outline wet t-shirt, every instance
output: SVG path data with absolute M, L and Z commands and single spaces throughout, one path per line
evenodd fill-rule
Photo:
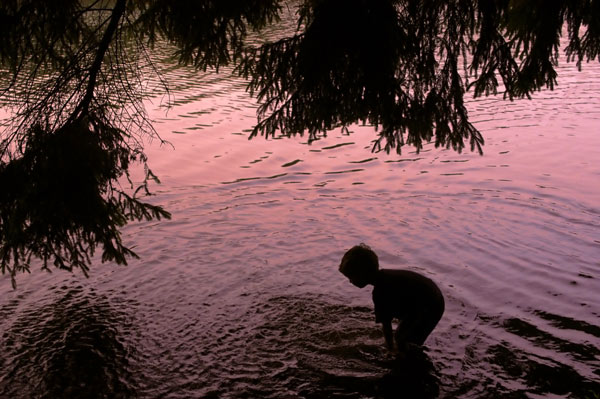
M 390 321 L 395 318 L 402 320 L 413 318 L 426 317 L 431 313 L 435 313 L 439 310 L 443 311 L 444 303 L 442 294 L 436 284 L 428 278 L 415 272 L 404 270 L 380 269 L 376 277 L 373 292 L 373 299 L 375 311 L 376 322 L 381 323 Z

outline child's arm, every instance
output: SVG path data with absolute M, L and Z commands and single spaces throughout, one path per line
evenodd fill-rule
M 394 344 L 392 326 L 391 321 L 384 321 L 386 322 L 382 322 L 382 327 L 385 340 L 387 348 L 392 352 L 394 348 Z

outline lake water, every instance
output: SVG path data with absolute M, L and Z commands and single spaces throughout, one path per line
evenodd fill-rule
M 309 146 L 305 139 L 247 140 L 255 119 L 256 103 L 244 92 L 244 82 L 225 74 L 201 73 L 185 68 L 171 68 L 167 73 L 175 105 L 166 113 L 159 96 L 147 104 L 159 133 L 175 147 L 149 145 L 150 164 L 163 183 L 155 186 L 152 201 L 164 205 L 173 215 L 173 220 L 131 224 L 123 230 L 124 241 L 142 257 L 125 267 L 95 262 L 87 279 L 79 273 L 33 271 L 18 278 L 18 289 L 13 291 L 6 275 L 0 281 L 0 398 L 106 397 L 175 398 L 373 398 L 378 397 L 503 398 L 599 398 L 600 381 L 600 64 L 584 64 L 581 73 L 570 63 L 559 67 L 559 87 L 536 94 L 533 99 L 510 102 L 494 96 L 469 102 L 470 117 L 486 138 L 485 154 L 457 153 L 428 145 L 418 154 L 407 146 L 401 155 L 369 152 L 376 134 L 372 128 L 354 126 L 348 136 L 336 131 Z M 370 289 L 356 289 L 336 270 L 345 249 L 364 241 L 378 253 L 382 267 L 413 269 L 437 281 L 446 298 L 446 313 L 426 343 L 425 353 L 412 355 L 409 366 L 388 355 L 373 314 Z

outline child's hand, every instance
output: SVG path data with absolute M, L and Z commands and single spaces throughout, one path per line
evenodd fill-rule
M 394 349 L 394 342 L 392 330 L 391 322 L 384 322 L 386 323 L 382 323 L 382 328 L 384 337 L 388 350 L 393 351 Z
M 395 346 L 393 342 L 386 342 L 386 347 L 388 350 L 390 352 L 394 354 L 398 352 L 398 350 L 396 346 Z

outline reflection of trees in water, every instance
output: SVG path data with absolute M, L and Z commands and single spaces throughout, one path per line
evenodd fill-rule
M 119 335 L 126 322 L 125 315 L 111 307 L 108 298 L 90 292 L 82 293 L 81 289 L 76 288 L 57 295 L 55 301 L 25 312 L 3 335 L 3 342 L 0 346 L 0 363 L 4 374 L 0 381 L 0 397 L 97 398 L 110 398 L 129 397 L 134 394 L 136 385 L 128 367 L 128 350 L 122 343 Z
M 497 369 L 498 373 L 508 380 L 518 381 L 527 386 L 527 390 L 515 390 L 511 392 L 499 387 L 490 390 L 489 398 L 496 397 L 500 394 L 506 395 L 511 394 L 515 397 L 527 398 L 526 392 L 539 394 L 540 396 L 555 397 L 586 398 L 592 392 L 599 392 L 600 385 L 587 380 L 571 367 L 545 359 L 537 359 L 527 353 L 520 351 L 505 342 L 489 347 L 487 351 L 488 356 L 487 360 Z
M 598 379 L 598 358 L 600 350 L 591 343 L 599 336 L 600 330 L 583 321 L 539 311 L 532 312 L 547 321 L 554 321 L 553 325 L 558 331 L 543 327 L 543 323 L 535 324 L 513 317 L 502 320 L 499 316 L 479 315 L 480 324 L 470 342 L 460 354 L 460 373 L 453 372 L 442 377 L 441 397 L 453 398 L 458 397 L 484 399 L 507 398 L 557 397 L 590 399 L 600 392 L 600 383 Z M 566 340 L 561 336 L 569 336 L 574 331 L 589 333 L 588 340 L 581 334 L 578 339 Z M 456 336 L 446 336 L 445 341 L 462 340 Z M 484 334 L 486 327 L 491 327 L 495 332 L 490 335 Z M 438 353 L 444 353 L 444 348 L 438 349 Z
M 491 346 L 487 349 L 488 359 L 506 378 L 520 381 L 528 387 L 527 391 L 549 396 L 553 395 L 580 398 L 588 397 L 591 392 L 600 393 L 600 382 L 593 382 L 581 375 L 575 368 L 551 359 L 545 359 L 519 350 L 506 342 Z M 537 348 L 545 348 L 557 353 L 562 353 L 580 362 L 591 364 L 597 363 L 600 353 L 600 349 L 588 343 L 579 343 L 562 339 L 551 334 L 526 321 L 516 318 L 509 318 L 502 323 L 502 328 L 511 333 L 527 340 L 533 346 Z M 585 329 L 589 324 L 569 318 L 572 327 Z M 548 318 L 554 316 L 548 313 L 539 312 Z M 590 330 L 591 335 L 598 331 Z M 567 320 L 563 316 L 561 320 Z

